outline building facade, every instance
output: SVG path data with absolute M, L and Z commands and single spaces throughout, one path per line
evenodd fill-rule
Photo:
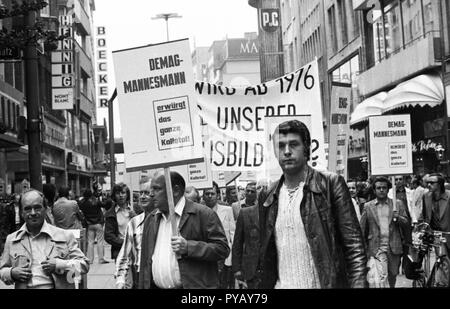
M 260 84 L 261 80 L 260 74 L 259 47 L 258 41 L 256 33 L 245 33 L 244 38 L 228 38 L 224 40 L 214 41 L 209 50 L 209 57 L 207 65 L 207 82 L 225 86 L 238 87 L 245 87 Z
M 328 135 L 330 103 L 330 82 L 328 76 L 328 64 L 325 23 L 324 12 L 324 0 L 302 0 L 298 1 L 288 0 L 280 0 L 281 7 L 280 11 L 281 15 L 282 35 L 284 49 L 285 69 L 286 74 L 294 71 L 317 58 L 319 69 L 320 86 L 322 98 L 323 123 L 325 132 L 325 143 L 328 143 Z
M 94 140 L 93 127 L 95 120 L 95 98 L 93 66 L 92 13 L 95 9 L 95 0 L 82 0 L 64 1 L 50 0 L 47 7 L 40 11 L 40 17 L 47 29 L 57 31 L 59 26 L 59 16 L 71 16 L 73 21 L 72 30 L 73 53 L 74 95 L 73 109 L 65 110 L 53 110 L 52 101 L 52 90 L 54 83 L 52 68 L 52 52 L 56 47 L 49 44 L 42 44 L 38 47 L 39 101 L 40 106 L 42 169 L 42 182 L 56 184 L 56 186 L 68 185 L 79 196 L 84 188 L 91 188 L 93 173 Z M 0 64 L 0 129 L 4 126 L 4 131 L 8 141 L 0 144 L 0 177 L 7 182 L 8 193 L 20 193 L 22 189 L 22 181 L 29 179 L 28 150 L 24 125 L 27 105 L 24 93 L 24 69 L 23 58 L 15 62 L 4 62 Z M 23 20 L 14 20 L 3 19 L 2 24 L 8 27 L 8 23 L 23 27 Z M 11 6 L 10 0 L 2 0 L 3 5 Z
M 413 151 L 413 174 L 424 174 L 436 171 L 448 173 L 448 161 L 437 150 L 440 146 L 448 151 L 447 132 L 447 110 L 443 80 L 444 76 L 442 63 L 443 55 L 448 53 L 444 41 L 449 42 L 445 35 L 448 24 L 445 17 L 448 13 L 447 1 L 429 0 L 402 0 L 382 1 L 372 8 L 368 1 L 353 0 L 353 8 L 362 13 L 360 32 L 362 47 L 360 55 L 361 71 L 356 81 L 361 101 L 352 114 L 352 127 L 367 131 L 367 117 L 374 115 L 386 115 L 407 114 L 411 116 Z M 369 153 L 367 146 L 364 152 Z

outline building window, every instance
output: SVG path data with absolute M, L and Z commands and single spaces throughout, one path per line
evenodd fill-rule
M 6 117 L 6 123 L 5 123 L 7 128 L 11 129 L 12 124 L 11 121 L 11 116 L 10 118 L 11 112 L 11 102 L 8 98 L 8 100 L 6 100 L 7 104 Z
M 402 0 L 403 23 L 405 39 L 405 44 L 408 44 L 419 38 L 423 34 L 422 21 L 422 15 L 421 0 Z
M 22 76 L 23 76 L 22 66 L 22 62 L 15 62 L 14 65 L 14 87 L 21 92 L 23 92 L 23 80 Z
M 386 7 L 385 8 L 384 20 L 385 28 L 385 39 L 386 49 L 387 55 L 393 54 L 400 50 L 403 44 L 402 43 L 401 22 L 400 7 L 397 2 L 391 5 Z
M 50 15 L 50 5 L 47 1 L 48 5 L 46 7 L 41 10 L 40 15 L 42 17 L 49 17 Z
M 342 35 L 342 42 L 343 46 L 344 46 L 348 44 L 348 32 L 346 10 L 345 0 L 339 0 L 337 1 L 338 7 L 338 11 L 340 23 L 340 27 Z
M 84 154 L 89 154 L 89 147 L 88 128 L 89 124 L 83 121 L 80 121 L 81 129 L 81 152 Z
M 2 95 L 1 97 L 0 105 L 0 120 L 4 125 L 6 124 L 5 115 L 5 99 Z
M 331 45 L 331 49 L 334 54 L 337 50 L 337 29 L 336 24 L 335 7 L 333 4 L 328 10 L 328 17 L 330 33 L 331 37 L 330 36 Z
M 423 0 L 423 4 L 424 18 L 425 25 L 424 25 L 426 34 L 427 33 L 433 31 L 439 31 L 439 22 L 438 24 L 439 17 L 436 6 L 432 6 L 431 0 Z

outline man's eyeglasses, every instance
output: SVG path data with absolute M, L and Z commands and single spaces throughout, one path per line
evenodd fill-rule
M 427 184 L 433 184 L 438 183 L 438 181 L 427 181 Z
M 140 197 L 142 195 L 149 196 L 150 194 L 150 192 L 148 191 L 140 191 L 139 193 Z

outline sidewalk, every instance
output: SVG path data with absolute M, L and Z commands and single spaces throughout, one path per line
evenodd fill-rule
M 110 245 L 105 245 L 105 258 L 111 262 L 107 264 L 98 264 L 97 252 L 95 252 L 95 263 L 90 265 L 90 269 L 88 275 L 87 285 L 88 289 L 115 289 L 115 280 L 113 276 L 115 270 L 115 266 L 114 262 L 110 257 Z M 408 279 L 403 275 L 400 275 L 397 277 L 396 288 L 407 288 L 412 287 L 412 281 Z M 0 280 L 0 289 L 13 289 L 13 286 L 7 286 Z

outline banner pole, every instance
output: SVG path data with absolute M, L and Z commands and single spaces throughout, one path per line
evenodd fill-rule
M 395 176 L 391 176 L 391 181 L 393 185 L 392 184 L 393 196 L 393 211 L 397 211 L 396 196 L 396 189 L 395 180 Z M 393 221 L 396 222 L 397 220 L 397 218 L 394 218 Z

